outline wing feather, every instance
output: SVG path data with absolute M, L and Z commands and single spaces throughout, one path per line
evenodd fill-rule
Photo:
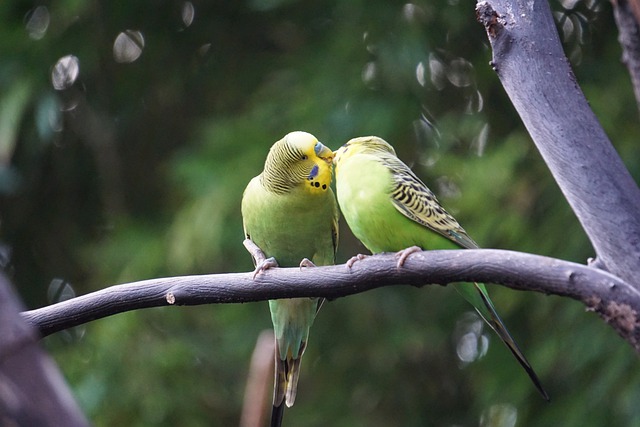
M 440 204 L 435 195 L 408 167 L 393 155 L 381 155 L 381 159 L 391 172 L 393 177 L 392 200 L 395 208 L 408 218 L 422 225 L 447 238 L 464 248 L 472 249 L 479 247 L 470 237 L 453 216 L 448 213 Z

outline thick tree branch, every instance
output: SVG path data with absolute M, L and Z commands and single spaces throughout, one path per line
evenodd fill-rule
M 0 426 L 31 426 L 54 427 L 60 426 L 83 427 L 89 424 L 72 397 L 71 393 L 54 363 L 41 349 L 37 342 L 37 332 L 20 317 L 19 311 L 23 308 L 14 293 L 12 287 L 4 275 L 0 273 Z
M 612 0 L 614 15 L 619 32 L 618 39 L 623 50 L 622 61 L 628 68 L 634 90 L 635 97 L 640 111 L 640 11 L 640 0 Z
M 568 297 L 581 301 L 590 310 L 598 312 L 623 338 L 640 351 L 640 332 L 638 316 L 640 312 L 640 293 L 628 283 L 605 271 L 574 263 L 541 256 L 502 250 L 481 249 L 477 250 L 428 251 L 412 254 L 402 268 L 397 268 L 395 253 L 372 256 L 356 262 L 350 270 L 344 265 L 310 268 L 274 268 L 260 274 L 253 280 L 253 273 L 235 273 L 161 278 L 113 286 L 99 291 L 49 306 L 23 313 L 24 319 L 38 328 L 43 336 L 96 319 L 135 309 L 171 305 L 194 305 L 214 303 L 237 303 L 289 297 L 325 297 L 332 299 L 355 294 L 383 286 L 439 284 L 473 281 L 502 284 L 514 289 L 534 291 Z
M 640 290 L 640 191 L 602 129 L 579 87 L 563 52 L 548 2 L 544 0 L 490 0 L 478 2 L 476 9 L 478 20 L 485 26 L 493 51 L 492 65 L 537 147 L 592 243 L 599 260 L 606 269 Z

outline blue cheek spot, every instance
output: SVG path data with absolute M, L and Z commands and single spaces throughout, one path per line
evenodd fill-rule
M 319 169 L 318 165 L 314 165 L 310 173 L 309 174 L 308 179 L 312 179 L 318 175 Z

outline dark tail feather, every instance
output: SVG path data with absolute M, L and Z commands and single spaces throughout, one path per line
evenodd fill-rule
M 287 388 L 287 365 L 285 360 L 281 360 L 278 353 L 277 347 L 276 346 L 275 363 L 275 372 L 274 385 L 273 406 L 278 408 L 282 404 L 285 399 L 286 392 Z
M 286 362 L 280 359 L 279 356 L 276 343 L 275 362 L 275 375 L 274 390 L 273 403 L 270 426 L 273 427 L 280 427 L 282 422 L 285 407 L 286 381 L 287 371 L 286 366 Z
M 301 358 L 306 346 L 305 340 L 301 343 L 297 358 L 287 357 L 284 361 L 281 357 L 277 340 L 276 339 L 275 350 L 275 366 L 274 385 L 273 406 L 271 420 L 271 427 L 281 427 L 285 406 L 290 407 L 293 405 L 296 397 Z
M 270 426 L 273 427 L 281 427 L 284 411 L 285 406 L 283 402 L 281 402 L 279 406 L 273 406 L 272 411 Z
M 526 372 L 537 389 L 544 399 L 548 402 L 551 400 L 548 394 L 544 389 L 537 375 L 528 361 L 524 354 L 520 349 L 494 308 L 492 302 L 487 298 L 485 293 L 478 289 L 481 297 L 485 305 L 492 314 L 491 318 L 486 318 L 482 312 L 478 311 L 484 319 L 494 330 L 509 349 Z
M 285 397 L 287 393 L 288 383 L 288 368 L 287 361 L 280 359 L 279 348 L 276 340 L 275 351 L 275 369 L 274 388 L 273 403 L 270 426 L 273 427 L 280 427 L 282 422 L 285 406 Z

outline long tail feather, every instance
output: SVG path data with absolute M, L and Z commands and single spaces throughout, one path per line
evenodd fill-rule
M 482 284 L 474 283 L 474 290 L 468 285 L 459 284 L 455 286 L 456 290 L 476 308 L 476 310 L 485 321 L 498 335 L 503 342 L 509 349 L 526 372 L 536 388 L 546 401 L 550 401 L 549 395 L 543 387 L 540 380 L 527 359 L 511 335 L 506 326 L 496 311 L 495 308 Z
M 270 425 L 272 427 L 281 427 L 282 422 L 283 418 L 285 405 L 281 402 L 279 406 L 273 406 L 272 411 Z
M 275 369 L 274 388 L 273 403 L 274 407 L 279 406 L 283 403 L 285 396 L 287 388 L 287 362 L 279 357 L 278 351 L 276 349 L 275 360 Z
M 301 357 L 296 359 L 292 359 L 288 361 L 288 377 L 286 387 L 286 406 L 290 408 L 294 404 L 297 392 L 297 387 L 300 369 Z
M 276 341 L 275 358 L 275 366 L 273 404 L 270 425 L 272 427 L 281 427 L 285 407 L 284 403 L 287 387 L 287 364 L 286 360 L 281 360 L 278 348 Z
M 281 425 L 285 407 L 290 407 L 294 404 L 297 392 L 297 386 L 299 377 L 301 357 L 306 347 L 306 342 L 302 342 L 299 351 L 297 359 L 291 358 L 290 353 L 284 361 L 280 355 L 279 348 L 276 342 L 275 359 L 275 372 L 274 385 L 273 406 L 271 420 L 271 427 L 277 427 Z

